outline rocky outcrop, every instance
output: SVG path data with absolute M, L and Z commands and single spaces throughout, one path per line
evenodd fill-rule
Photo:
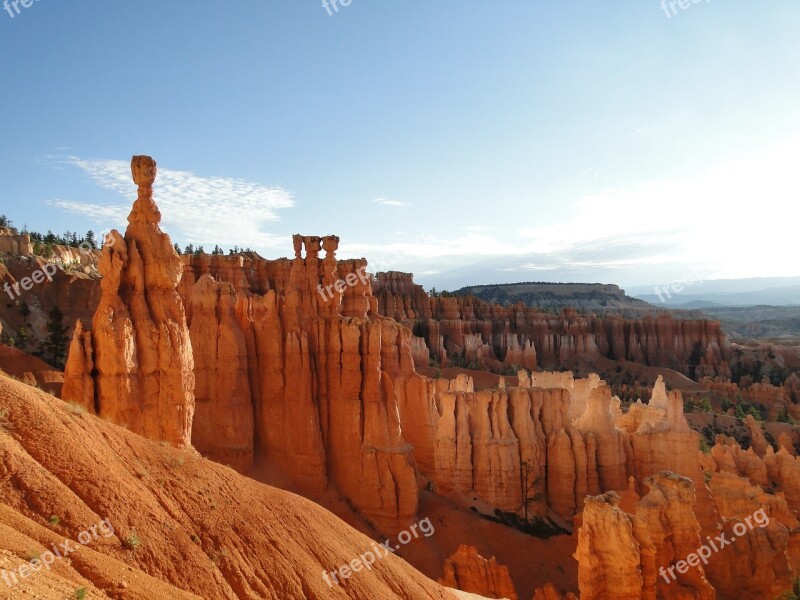
M 790 402 L 795 405 L 800 404 L 800 376 L 796 373 L 792 373 L 783 384 Z
M 748 414 L 744 419 L 744 423 L 751 435 L 751 447 L 757 455 L 763 458 L 766 453 L 767 449 L 770 445 L 767 441 L 762 428 L 760 424 L 756 421 L 752 415 Z
M 659 381 L 650 407 L 638 406 L 620 422 L 619 404 L 597 375 L 576 381 L 571 373 L 519 372 L 520 386 L 475 391 L 470 378 L 431 381 L 414 373 L 412 348 L 416 339 L 409 330 L 375 313 L 380 300 L 371 295 L 371 281 L 351 278 L 352 285 L 330 286 L 365 267 L 364 261 L 336 261 L 337 238 L 297 238 L 295 259 L 274 261 L 243 257 L 187 256 L 181 286 L 192 331 L 198 381 L 215 381 L 225 369 L 241 373 L 246 361 L 254 418 L 254 459 L 279 468 L 298 490 L 313 497 L 332 484 L 370 518 L 388 527 L 411 518 L 416 507 L 415 471 L 418 467 L 422 486 L 430 484 L 438 493 L 471 493 L 495 509 L 522 514 L 526 499 L 529 516 L 545 518 L 551 513 L 570 522 L 581 509 L 585 495 L 627 489 L 632 475 L 641 494 L 643 478 L 670 467 L 703 479 L 697 456 L 698 439 L 683 419 L 680 395 L 668 394 Z M 226 314 L 227 339 L 237 338 L 231 360 L 219 362 L 210 351 L 200 351 L 202 330 L 222 331 L 222 314 Z M 196 417 L 195 428 L 212 430 L 226 410 Z M 218 385 L 207 402 L 220 407 L 237 402 Z M 211 456 L 220 451 L 196 437 L 198 448 Z M 386 488 L 386 496 L 368 501 L 368 490 Z M 221 295 L 230 296 L 235 309 L 223 307 Z M 203 314 L 214 317 L 201 325 L 194 325 Z M 238 430 L 247 446 L 247 430 Z M 394 310 L 410 310 L 407 302 Z M 705 515 L 713 521 L 713 507 Z
M 56 255 L 46 259 L 40 256 L 30 255 L 4 256 L 0 269 L 0 293 L 5 300 L 0 303 L 0 321 L 3 325 L 3 335 L 6 343 L 13 343 L 15 347 L 26 352 L 38 352 L 50 334 L 48 328 L 53 325 L 53 310 L 57 309 L 63 324 L 70 335 L 77 320 L 81 320 L 85 323 L 90 322 L 100 298 L 99 274 L 93 266 L 82 267 L 60 262 Z M 64 356 L 56 357 L 49 353 L 48 361 L 62 369 Z
M 791 454 L 782 446 L 777 453 L 768 444 L 762 460 L 751 446 L 747 451 L 741 449 L 733 438 L 722 436 L 717 436 L 715 446 L 710 450 L 715 463 L 717 471 L 727 473 L 745 478 L 752 483 L 766 488 L 770 487 L 782 493 L 791 509 L 796 512 L 800 510 L 800 458 Z
M 753 537 L 747 564 L 768 569 L 781 585 L 796 568 L 791 516 L 800 506 L 800 473 L 795 457 L 767 446 L 744 452 L 719 441 L 709 456 L 699 453 L 699 436 L 686 423 L 681 395 L 657 381 L 649 403 L 635 402 L 626 413 L 600 376 L 577 379 L 570 372 L 517 372 L 517 386 L 501 380 L 494 389 L 476 390 L 470 376 L 431 380 L 415 372 L 415 363 L 452 358 L 497 366 L 559 364 L 578 357 L 635 359 L 645 364 L 684 364 L 690 358 L 723 365 L 728 346 L 713 322 L 648 318 L 638 321 L 580 316 L 569 310 L 556 317 L 519 307 L 488 306 L 471 298 L 429 297 L 408 278 L 392 275 L 374 288 L 364 260 L 337 260 L 338 237 L 294 236 L 294 257 L 267 261 L 255 255 L 178 257 L 158 226 L 160 215 L 151 198 L 156 163 L 139 157 L 132 168 L 140 191 L 124 238 L 114 231 L 101 259 L 102 295 L 89 332 L 77 324 L 65 376 L 64 397 L 140 434 L 178 446 L 192 443 L 207 457 L 314 498 L 336 491 L 376 532 L 396 532 L 414 522 L 421 487 L 519 526 L 521 516 L 565 527 L 583 523 L 578 551 L 586 597 L 653 598 L 659 566 L 685 552 L 700 534 L 712 535 L 745 505 L 735 501 L 735 493 L 757 494 L 730 479 L 744 475 L 761 484 L 776 485 L 784 502 L 765 499 L 783 528 L 768 530 L 770 546 Z M 725 564 L 709 566 L 709 574 L 689 574 L 664 589 L 663 597 L 709 598 L 708 582 L 724 578 Z M 502 594 L 495 570 L 464 551 L 466 573 Z M 719 477 L 720 502 L 715 502 L 707 477 Z M 446 576 L 460 582 L 455 557 Z M 622 596 L 607 594 L 619 584 Z M 766 590 L 761 579 L 751 589 Z M 612 541 L 600 549 L 604 535 Z
M 254 450 L 254 405 L 252 401 L 248 369 L 247 339 L 237 323 L 237 297 L 231 284 L 217 282 L 209 275 L 204 275 L 192 288 L 188 312 L 191 316 L 188 322 L 195 366 L 195 413 L 192 432 L 192 443 L 211 459 L 231 466 L 241 472 L 246 472 L 253 466 Z
M 455 492 L 474 497 L 499 510 L 522 514 L 526 504 L 529 517 L 545 518 L 552 514 L 570 522 L 582 510 L 584 497 L 613 490 L 643 495 L 643 480 L 662 470 L 673 470 L 703 482 L 698 434 L 690 429 L 684 417 L 682 398 L 678 392 L 667 393 L 663 380 L 658 381 L 649 404 L 636 403 L 624 416 L 609 388 L 596 376 L 575 380 L 571 373 L 528 373 L 519 371 L 519 386 L 476 391 L 470 377 L 464 375 L 453 381 L 432 381 L 416 376 L 397 376 L 394 381 L 403 432 L 413 446 L 421 476 L 443 495 Z M 717 517 L 707 488 L 701 485 L 699 508 L 704 524 L 716 523 Z
M 653 390 L 652 397 L 647 405 L 638 402 L 632 405 L 627 413 L 616 417 L 616 423 L 623 430 L 630 434 L 626 440 L 629 445 L 628 464 L 630 471 L 640 486 L 639 493 L 643 495 L 642 482 L 661 471 L 671 471 L 687 477 L 696 483 L 697 504 L 695 511 L 700 522 L 706 528 L 713 527 L 719 520 L 708 489 L 704 484 L 704 476 L 700 461 L 699 444 L 699 434 L 689 428 L 683 413 L 683 402 L 680 392 L 674 391 L 667 393 L 663 379 L 660 375 Z
M 627 513 L 618 507 L 619 496 L 613 493 L 588 498 L 578 536 L 578 546 L 575 556 L 579 563 L 579 585 L 582 599 L 614 599 L 637 600 L 663 598 L 692 598 L 712 600 L 716 597 L 713 588 L 705 576 L 702 564 L 683 573 L 668 568 L 695 551 L 701 544 L 701 529 L 693 512 L 694 488 L 692 481 L 669 472 L 661 472 L 643 482 L 650 490 L 637 505 L 635 513 Z
M 794 445 L 794 438 L 785 431 L 779 434 L 778 443 L 779 449 L 782 448 L 786 450 L 790 455 L 795 456 L 797 455 L 797 451 Z
M 487 559 L 479 555 L 477 549 L 471 546 L 461 545 L 455 554 L 446 560 L 444 564 L 444 575 L 438 582 L 447 587 L 481 595 L 487 598 L 518 600 L 518 596 L 510 577 L 507 567 L 498 564 L 494 557 Z
M 734 403 L 742 402 L 760 407 L 764 411 L 763 418 L 774 422 L 782 413 L 796 418 L 800 417 L 800 406 L 796 406 L 800 400 L 800 396 L 795 395 L 796 382 L 800 380 L 794 372 L 782 386 L 774 386 L 768 382 L 752 383 L 748 376 L 743 376 L 738 384 L 732 382 L 725 378 L 715 378 L 705 377 L 699 382 L 705 387 L 727 398 L 729 402 Z
M 101 257 L 102 295 L 89 333 L 78 327 L 68 362 L 66 400 L 92 408 L 104 417 L 148 437 L 178 445 L 194 443 L 201 452 L 246 473 L 257 463 L 288 487 L 316 498 L 332 484 L 362 513 L 382 530 L 398 529 L 412 522 L 419 495 L 411 445 L 402 437 L 392 377 L 414 374 L 409 330 L 377 314 L 364 260 L 336 261 L 337 237 L 294 236 L 295 258 L 267 261 L 254 256 L 186 256 L 182 264 L 168 237 L 158 228 L 161 216 L 151 196 L 156 164 L 148 157 L 134 157 L 132 169 L 139 191 L 124 238 L 114 231 Z M 199 404 L 195 414 L 195 390 Z
M 94 367 L 94 355 L 91 332 L 85 330 L 82 322 L 78 319 L 74 330 L 68 354 L 69 358 L 66 365 L 64 376 L 64 386 L 60 395 L 65 401 L 74 403 L 84 408 L 92 414 L 96 414 L 97 410 L 95 403 L 95 386 L 93 377 Z
M 715 463 L 716 470 L 744 477 L 755 484 L 767 487 L 769 483 L 766 466 L 764 462 L 754 451 L 751 446 L 747 451 L 742 450 L 734 438 L 718 435 L 715 444 L 711 449 L 711 455 Z
M 133 178 L 138 187 L 138 198 L 128 219 L 129 224 L 124 239 L 116 230 L 111 233 L 112 243 L 104 247 L 99 266 L 102 294 L 92 322 L 91 341 L 92 352 L 88 354 L 86 334 L 79 330 L 66 367 L 71 382 L 63 399 L 85 405 L 95 404 L 99 415 L 146 437 L 178 446 L 188 446 L 191 442 L 191 433 L 194 410 L 194 378 L 192 353 L 182 300 L 176 290 L 181 277 L 181 265 L 170 240 L 159 228 L 161 216 L 153 200 L 153 185 L 156 175 L 156 163 L 148 157 L 134 157 L 132 164 Z M 93 386 L 81 375 L 81 371 L 93 377 Z
M 601 496 L 587 497 L 583 517 L 583 522 L 578 534 L 578 544 L 575 557 L 579 564 L 579 587 L 581 600 L 603 599 L 641 600 L 644 582 L 642 570 L 642 557 L 640 545 L 634 533 L 633 518 L 617 508 L 618 496 L 611 492 Z M 656 584 L 654 579 L 650 584 Z
M 554 585 L 549 583 L 542 588 L 537 588 L 534 593 L 532 600 L 579 600 L 573 593 L 569 593 L 565 596 L 558 592 Z
M 797 518 L 789 508 L 784 498 L 767 494 L 759 487 L 753 485 L 745 479 L 726 473 L 715 473 L 711 479 L 710 486 L 722 519 L 717 530 L 710 534 L 715 536 L 723 532 L 731 543 L 711 555 L 706 571 L 708 578 L 721 598 L 737 598 L 742 597 L 772 600 L 789 588 L 800 564 L 800 537 Z
M 576 361 L 585 362 L 602 357 L 614 360 L 628 360 L 651 366 L 671 368 L 692 375 L 730 376 L 731 345 L 716 321 L 675 319 L 665 313 L 633 320 L 613 316 L 601 317 L 582 315 L 566 308 L 557 316 L 521 305 L 502 306 L 485 302 L 473 296 L 428 296 L 409 273 L 378 273 L 373 289 L 379 312 L 409 326 L 416 335 L 425 339 L 431 358 L 438 363 L 457 361 L 486 367 L 500 365 L 505 367 L 522 366 L 531 369 L 541 366 L 555 368 Z M 414 355 L 422 357 L 424 353 L 418 352 Z
M 769 480 L 777 484 L 777 489 L 784 493 L 786 500 L 789 505 L 795 512 L 800 511 L 800 458 L 792 456 L 782 447 L 776 454 L 770 446 L 764 457 L 764 462 L 766 466 Z
M 295 258 L 270 261 L 255 257 L 184 255 L 184 276 L 179 290 L 186 301 L 198 383 L 194 442 L 200 451 L 210 456 L 223 456 L 228 448 L 242 449 L 241 459 L 230 463 L 246 473 L 256 463 L 279 473 L 282 484 L 315 498 L 332 485 L 369 519 L 385 530 L 397 529 L 411 521 L 417 509 L 418 491 L 412 447 L 401 432 L 394 379 L 402 376 L 425 388 L 424 380 L 414 373 L 410 332 L 393 321 L 377 315 L 364 260 L 337 261 L 338 237 L 294 236 Z M 233 422 L 225 441 L 215 434 L 221 423 Z M 207 332 L 217 331 L 216 340 Z
M 19 255 L 31 255 L 33 248 L 30 237 L 27 233 L 19 234 L 16 229 L 8 227 L 0 227 L 0 253 L 4 254 Z

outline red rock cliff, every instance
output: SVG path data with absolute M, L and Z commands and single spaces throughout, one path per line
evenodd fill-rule
M 732 356 L 731 346 L 716 321 L 675 319 L 666 315 L 631 320 L 613 316 L 601 317 L 581 315 L 567 309 L 559 315 L 544 313 L 520 304 L 506 307 L 482 301 L 472 296 L 429 297 L 422 287 L 413 282 L 413 274 L 389 272 L 377 274 L 374 291 L 380 313 L 408 325 L 427 347 L 431 358 L 440 363 L 457 358 L 475 366 L 516 365 L 535 370 L 538 364 L 554 369 L 571 360 L 586 360 L 600 355 L 615 360 L 624 359 L 651 366 L 670 368 L 687 373 L 690 366 L 700 375 L 731 375 L 727 362 Z M 414 356 L 419 361 L 427 356 L 420 342 Z
M 413 373 L 409 330 L 376 313 L 365 260 L 336 261 L 337 237 L 294 236 L 295 258 L 270 261 L 254 257 L 183 256 L 185 272 L 180 291 L 187 303 L 198 384 L 194 441 L 199 450 L 247 471 L 254 461 L 278 470 L 293 488 L 315 498 L 332 484 L 372 521 L 390 530 L 412 520 L 419 501 L 412 447 L 402 436 L 392 376 Z

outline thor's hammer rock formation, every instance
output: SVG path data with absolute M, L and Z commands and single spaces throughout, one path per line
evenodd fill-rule
M 101 298 L 93 319 L 91 332 L 84 332 L 80 325 L 76 328 L 65 372 L 64 401 L 77 403 L 113 422 L 150 439 L 167 442 L 174 446 L 190 446 L 194 404 L 193 356 L 183 303 L 176 290 L 182 275 L 182 266 L 168 236 L 158 227 L 162 216 L 153 200 L 153 186 L 157 171 L 156 162 L 148 156 L 135 156 L 132 160 L 132 176 L 138 187 L 138 197 L 128 218 L 129 223 L 124 238 L 114 229 L 103 251 L 98 268 L 103 277 Z

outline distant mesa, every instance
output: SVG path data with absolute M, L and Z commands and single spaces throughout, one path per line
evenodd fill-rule
M 647 302 L 627 295 L 617 285 L 594 283 L 563 283 L 527 282 L 525 283 L 467 286 L 455 291 L 456 295 L 473 295 L 482 300 L 504 306 L 513 305 L 521 301 L 527 306 L 547 310 L 557 310 L 570 307 L 582 312 L 600 311 L 610 309 L 650 309 L 654 307 Z

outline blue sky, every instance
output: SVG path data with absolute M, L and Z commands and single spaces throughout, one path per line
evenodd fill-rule
M 36 230 L 122 230 L 135 190 L 126 167 L 132 154 L 151 154 L 160 163 L 156 197 L 164 216 L 163 227 L 177 242 L 251 246 L 269 258 L 291 255 L 291 233 L 341 236 L 340 257 L 366 256 L 374 268 L 412 271 L 423 285 L 452 289 L 466 284 L 538 280 L 611 282 L 626 285 L 666 283 L 700 267 L 713 278 L 798 275 L 795 233 L 800 213 L 800 38 L 797 34 L 800 6 L 795 0 L 701 2 L 666 14 L 658 0 L 549 2 L 513 0 L 499 2 L 354 0 L 330 17 L 318 0 L 162 1 L 38 0 L 12 17 L 0 9 L 0 86 L 4 98 L 0 133 L 0 211 Z

